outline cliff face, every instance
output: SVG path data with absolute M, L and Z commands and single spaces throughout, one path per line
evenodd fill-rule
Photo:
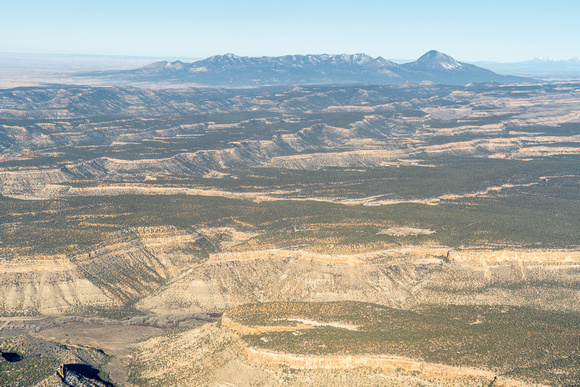
M 579 137 L 574 125 L 580 121 L 575 84 L 553 86 L 545 85 L 498 87 L 454 87 L 430 85 L 370 86 L 279 88 L 274 95 L 272 89 L 226 90 L 199 89 L 150 91 L 131 88 L 28 88 L 0 91 L 0 97 L 6 108 L 0 111 L 0 117 L 7 122 L 0 125 L 0 162 L 9 166 L 0 172 L 0 193 L 5 196 L 24 197 L 53 197 L 67 194 L 42 189 L 47 185 L 59 184 L 78 179 L 133 181 L 156 175 L 203 176 L 212 171 L 230 171 L 258 167 L 316 170 L 324 168 L 366 168 L 401 164 L 403 159 L 443 157 L 486 157 L 510 159 L 571 156 L 580 154 L 578 146 Z
M 321 150 L 343 145 L 356 134 L 356 130 L 348 130 L 321 125 L 317 125 L 299 131 L 295 134 L 276 135 L 270 140 L 230 142 L 228 148 L 215 150 L 201 150 L 194 152 L 180 152 L 171 157 L 139 160 L 127 160 L 108 157 L 102 157 L 69 164 L 59 169 L 23 169 L 16 171 L 0 171 L 0 193 L 6 196 L 28 198 L 44 198 L 68 196 L 67 186 L 59 187 L 54 185 L 77 179 L 104 180 L 123 180 L 130 176 L 132 180 L 143 180 L 146 176 L 167 175 L 203 176 L 213 170 L 247 168 L 263 165 L 273 158 L 288 154 L 314 150 Z M 142 141 L 147 136 L 140 134 L 138 140 Z M 236 129 L 236 125 L 231 125 L 232 129 Z
M 0 262 L 0 304 L 3 315 L 22 315 L 39 314 L 56 315 L 82 309 L 86 306 L 103 307 L 112 307 L 119 303 L 107 296 L 105 292 L 84 276 L 81 270 L 68 259 L 64 258 L 59 261 L 47 260 L 38 261 Z
M 85 252 L 68 256 L 20 257 L 16 260 L 0 260 L 0 304 L 3 315 L 24 315 L 37 314 L 54 315 L 82 311 L 88 308 L 105 308 L 118 307 L 131 300 L 147 295 L 178 274 L 184 266 L 199 259 L 194 250 L 187 251 L 202 236 L 188 233 L 170 227 L 125 229 L 115 237 L 89 248 Z
M 517 250 L 509 249 L 493 250 L 479 249 L 477 250 L 449 251 L 447 257 L 449 261 L 460 263 L 486 265 L 491 265 L 503 263 L 519 263 L 517 262 L 532 264 L 551 264 L 562 267 L 568 265 L 576 265 L 580 263 L 580 251 L 570 250 L 538 250 L 521 249 Z
M 424 275 L 425 266 L 406 263 L 378 263 L 370 264 L 342 261 L 338 257 L 337 262 L 316 260 L 298 257 L 291 253 L 283 254 L 279 257 L 269 257 L 269 252 L 252 252 L 253 258 L 246 260 L 238 260 L 209 262 L 195 269 L 189 274 L 139 303 L 140 307 L 160 311 L 166 308 L 176 308 L 186 310 L 222 310 L 228 306 L 252 302 L 262 302 L 274 300 L 317 301 L 349 300 L 372 301 L 387 305 L 400 305 L 414 294 L 413 288 Z
M 492 384 L 505 387 L 542 386 L 541 384 L 528 383 L 502 376 L 484 369 L 458 367 L 389 355 L 309 355 L 294 353 L 275 352 L 249 346 L 240 336 L 256 333 L 256 327 L 243 325 L 228 318 L 226 313 L 219 324 L 210 324 L 203 327 L 178 333 L 170 337 L 164 336 L 152 338 L 137 345 L 133 362 L 135 380 L 144 385 L 169 383 L 176 386 L 185 386 L 194 384 L 230 383 L 242 386 L 273 384 L 278 383 L 291 386 L 310 385 L 331 386 L 336 385 L 347 386 L 381 385 L 402 386 L 488 386 Z M 258 327 L 268 333 L 284 326 Z M 292 325 L 293 331 L 307 328 Z
M 577 285 L 577 273 L 580 267 L 575 261 L 554 263 L 560 256 L 575 257 L 577 252 L 569 251 L 483 252 L 471 251 L 450 253 L 456 260 L 446 263 L 446 249 L 417 249 L 415 255 L 408 249 L 349 256 L 328 256 L 306 252 L 277 250 L 212 255 L 210 260 L 138 303 L 139 307 L 162 313 L 174 309 L 190 312 L 204 312 L 225 309 L 230 306 L 248 303 L 280 300 L 289 301 L 327 301 L 350 300 L 372 302 L 388 306 L 408 308 L 420 304 L 477 304 L 532 306 L 548 310 L 578 311 L 580 296 Z M 523 256 L 516 261 L 506 260 L 519 254 Z M 469 261 L 459 262 L 461 256 L 469 257 Z M 498 256 L 507 258 L 498 262 Z
M 379 369 L 383 372 L 392 373 L 404 371 L 427 379 L 431 378 L 451 380 L 459 384 L 461 379 L 471 380 L 480 378 L 486 380 L 494 385 L 505 387 L 518 387 L 529 386 L 529 384 L 507 378 L 499 377 L 490 371 L 466 368 L 454 367 L 441 364 L 435 364 L 423 362 L 392 356 L 372 356 L 368 355 L 348 356 L 313 356 L 279 353 L 256 349 L 242 345 L 244 353 L 250 361 L 263 364 L 288 367 L 294 369 L 323 370 L 352 369 L 361 367 L 373 369 Z
M 122 230 L 101 243 L 87 248 L 82 252 L 66 256 L 32 256 L 0 261 L 0 304 L 3 315 L 60 314 L 94 308 L 118 307 L 130 301 L 138 301 L 138 307 L 157 313 L 217 312 L 244 303 L 275 301 L 327 301 L 350 300 L 371 302 L 399 308 L 409 308 L 423 304 L 501 305 L 530 306 L 546 310 L 579 311 L 580 293 L 578 289 L 579 253 L 574 250 L 450 250 L 444 247 L 409 247 L 356 254 L 325 254 L 299 249 L 276 249 L 213 253 L 206 259 L 200 246 L 221 238 L 222 233 L 236 234 L 235 230 L 200 230 L 198 234 L 170 227 L 144 227 Z M 241 234 L 239 242 L 254 234 Z
M 18 361 L 0 364 L 0 380 L 5 386 L 18 385 L 48 387 L 58 386 L 93 387 L 113 387 L 111 383 L 104 382 L 98 377 L 99 368 L 108 361 L 109 357 L 102 351 L 77 345 L 70 346 L 45 340 L 26 334 L 10 336 L 0 338 L 0 353 L 7 352 L 18 355 Z

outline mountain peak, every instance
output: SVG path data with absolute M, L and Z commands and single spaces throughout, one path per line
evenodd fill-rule
M 143 68 L 149 71 L 158 72 L 176 71 L 183 70 L 186 66 L 186 64 L 178 60 L 173 62 L 166 61 L 162 61 L 151 63 Z
M 380 56 L 379 56 L 369 63 L 369 66 L 376 67 L 386 67 L 395 68 L 400 67 L 395 63 L 390 61 Z
M 236 60 L 240 58 L 241 57 L 237 55 L 232 53 L 227 53 L 221 56 L 224 59 Z
M 431 50 L 427 52 L 420 58 L 427 57 L 446 57 L 451 58 L 451 57 L 443 53 L 436 50 Z
M 203 61 L 206 61 L 215 63 L 228 64 L 239 63 L 243 61 L 243 58 L 239 56 L 232 53 L 225 53 L 227 54 L 220 55 L 216 55 L 208 58 Z
M 450 56 L 441 52 L 435 50 L 431 50 L 426 53 L 414 62 L 408 63 L 408 67 L 419 69 L 432 70 L 459 70 L 463 68 L 463 65 Z

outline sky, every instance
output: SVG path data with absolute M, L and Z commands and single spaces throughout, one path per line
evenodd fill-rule
M 228 52 L 246 56 L 276 56 L 290 54 L 349 54 L 363 52 L 372 56 L 382 56 L 389 59 L 415 59 L 433 48 L 462 61 L 486 61 L 513 62 L 540 57 L 567 59 L 580 56 L 580 0 L 574 0 L 433 0 L 360 0 L 354 1 L 332 0 L 209 0 L 203 1 L 187 0 L 0 0 L 0 52 L 107 55 L 203 58 Z

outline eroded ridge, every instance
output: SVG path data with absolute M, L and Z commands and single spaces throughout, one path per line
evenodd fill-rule
M 521 311 L 504 309 L 498 316 L 489 311 L 479 314 L 475 323 L 471 321 L 473 311 L 482 309 L 449 309 L 443 312 L 444 319 L 451 318 L 449 322 L 428 320 L 435 314 L 441 314 L 442 310 L 422 309 L 416 316 L 414 312 L 390 310 L 369 303 L 333 303 L 278 303 L 245 305 L 233 309 L 222 317 L 220 326 L 242 336 L 236 343 L 247 359 L 258 365 L 281 366 L 302 370 L 330 370 L 365 368 L 388 373 L 406 372 L 425 379 L 437 379 L 449 381 L 481 379 L 502 386 L 538 386 L 543 385 L 531 382 L 513 377 L 514 373 L 503 366 L 493 370 L 474 366 L 481 360 L 474 361 L 480 348 L 476 342 L 473 348 L 474 359 L 459 361 L 450 357 L 450 364 L 434 361 L 439 355 L 429 354 L 428 343 L 437 336 L 436 342 L 447 341 L 446 346 L 460 345 L 461 339 L 431 331 L 434 327 L 432 323 L 457 325 L 457 319 L 473 330 L 482 330 L 479 324 L 494 324 L 496 318 L 509 318 L 508 315 L 515 316 Z M 413 331 L 418 334 L 423 331 L 427 336 L 423 337 L 425 347 L 417 346 L 407 347 L 406 331 Z M 506 324 L 502 322 L 498 327 L 499 332 L 484 333 L 485 340 L 499 339 Z M 519 359 L 514 364 L 517 370 L 517 362 L 524 361 L 526 349 L 520 347 L 508 355 Z M 370 327 L 384 324 L 397 326 L 391 331 L 388 327 L 378 331 Z M 304 317 L 315 314 L 325 318 L 321 321 L 314 321 Z M 536 329 L 533 317 L 527 324 L 529 329 Z M 401 352 L 415 354 L 415 358 L 402 355 L 399 348 L 407 348 Z M 364 331 L 378 333 L 379 337 L 366 336 Z M 414 321 L 421 321 L 424 326 L 418 326 Z M 391 333 L 401 338 L 393 340 Z M 358 322 L 361 326 L 355 326 L 352 322 Z M 561 327 L 567 332 L 568 328 Z

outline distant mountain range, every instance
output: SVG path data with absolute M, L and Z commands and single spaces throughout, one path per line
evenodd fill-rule
M 434 50 L 428 52 L 415 61 L 402 64 L 398 64 L 380 57 L 374 58 L 365 54 L 339 55 L 290 55 L 278 57 L 246 57 L 229 54 L 213 56 L 206 59 L 190 63 L 179 61 L 161 61 L 133 70 L 108 71 L 84 73 L 78 75 L 103 79 L 110 81 L 137 82 L 190 83 L 199 85 L 229 87 L 292 84 L 326 84 L 359 83 L 392 84 L 407 82 L 419 83 L 425 81 L 453 85 L 463 85 L 475 82 L 519 83 L 533 80 L 529 78 L 500 75 L 481 67 L 457 61 L 446 54 Z
M 525 61 L 509 63 L 487 62 L 476 62 L 476 64 L 501 73 L 543 78 L 564 79 L 580 79 L 580 58 L 576 57 L 568 60 L 551 58 L 536 58 Z

